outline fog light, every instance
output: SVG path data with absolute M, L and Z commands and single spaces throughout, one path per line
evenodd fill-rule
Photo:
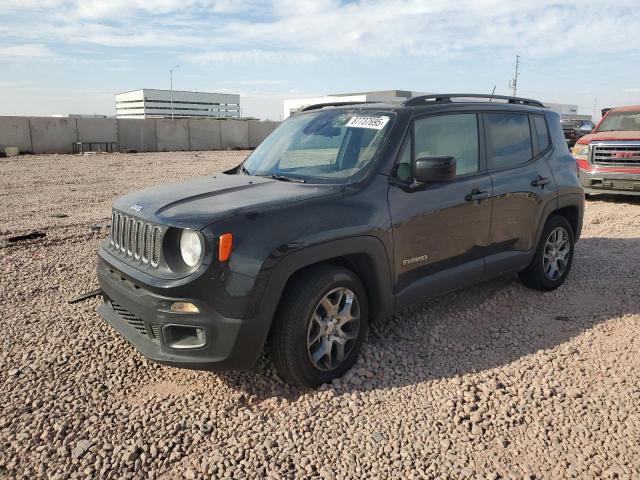
M 165 325 L 162 329 L 162 335 L 166 346 L 175 349 L 192 349 L 204 347 L 207 342 L 207 338 L 205 330 L 203 328 L 183 325 Z
M 198 307 L 192 303 L 188 302 L 175 302 L 170 306 L 171 311 L 185 313 L 199 313 Z

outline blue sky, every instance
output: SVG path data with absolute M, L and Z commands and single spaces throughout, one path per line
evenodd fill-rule
M 595 108 L 626 104 L 640 104 L 640 5 L 637 0 L 525 1 L 487 0 L 372 0 L 354 1 L 322 0 L 244 1 L 216 0 L 3 0 L 0 9 L 0 115 L 46 115 L 64 113 L 114 113 L 113 93 L 141 88 L 169 88 L 169 67 L 180 64 L 174 75 L 175 89 L 241 93 L 244 115 L 280 119 L 283 99 L 354 91 L 398 89 L 434 92 L 479 92 L 509 94 L 516 52 L 522 56 L 518 94 L 546 101 L 579 104 L 580 113 L 591 114 Z

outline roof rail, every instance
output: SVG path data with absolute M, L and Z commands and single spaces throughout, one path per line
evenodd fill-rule
M 373 103 L 379 103 L 381 102 L 363 101 L 347 101 L 343 102 L 338 102 L 322 103 L 310 105 L 299 110 L 302 112 L 319 109 L 324 107 L 339 106 L 353 105 Z
M 452 99 L 457 98 L 486 98 L 490 102 L 494 99 L 507 101 L 507 103 L 514 104 L 533 106 L 544 108 L 542 102 L 536 100 L 518 97 L 510 96 L 479 94 L 438 94 L 436 95 L 423 95 L 410 98 L 403 103 L 404 106 L 417 106 L 429 103 L 452 103 Z

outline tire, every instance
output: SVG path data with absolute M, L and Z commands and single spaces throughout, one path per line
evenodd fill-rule
M 350 270 L 335 265 L 318 265 L 307 269 L 293 277 L 289 282 L 275 316 L 269 339 L 269 354 L 277 372 L 283 380 L 294 386 L 314 388 L 341 376 L 355 364 L 368 327 L 368 303 L 365 290 L 359 278 Z M 347 304 L 351 294 L 351 304 Z M 341 349 L 343 358 L 339 360 Z
M 564 283 L 571 268 L 575 246 L 573 229 L 565 217 L 558 215 L 553 215 L 547 220 L 534 256 L 530 265 L 519 273 L 520 280 L 527 286 L 534 289 L 545 291 L 554 290 Z M 545 252 L 548 248 L 548 242 L 556 245 L 550 248 L 545 260 Z M 562 241 L 559 236 L 551 237 L 557 232 L 564 232 Z M 555 263 L 556 271 L 554 272 L 554 261 L 549 261 L 549 257 L 558 259 Z M 563 251 L 566 251 L 563 258 Z M 564 250 L 568 246 L 568 251 Z M 562 245 L 559 249 L 560 242 Z

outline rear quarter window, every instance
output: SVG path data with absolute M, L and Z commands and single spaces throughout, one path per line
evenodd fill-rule
M 546 120 L 544 116 L 540 115 L 533 115 L 533 119 L 538 143 L 538 152 L 542 152 L 546 150 L 549 146 L 550 142 Z
M 527 114 L 513 113 L 487 113 L 484 118 L 487 146 L 487 153 L 490 169 L 502 169 L 515 167 L 526 163 L 533 158 L 533 146 L 529 119 Z

